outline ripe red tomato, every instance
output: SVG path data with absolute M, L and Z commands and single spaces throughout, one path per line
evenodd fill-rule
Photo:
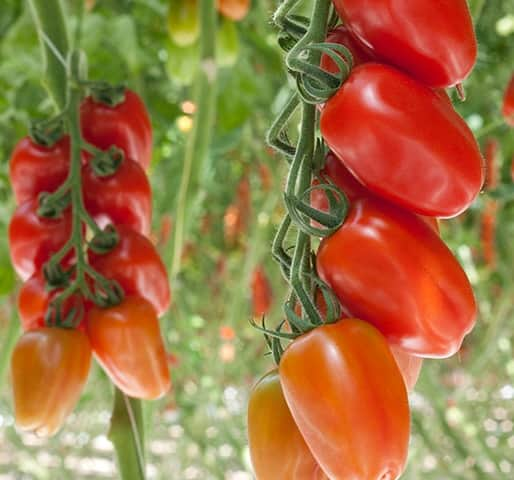
M 335 95 L 329 99 L 321 113 L 321 132 L 328 145 L 360 182 L 376 194 L 419 214 L 442 217 L 452 217 L 464 211 L 473 201 L 479 192 L 484 178 L 482 159 L 476 140 L 464 121 L 440 95 L 391 67 L 368 62 L 354 69 L 349 78 Z M 352 121 L 340 121 L 350 117 Z
M 14 268 L 22 280 L 26 280 L 42 267 L 47 260 L 63 246 L 71 235 L 72 223 L 70 209 L 63 212 L 59 218 L 45 218 L 37 215 L 38 204 L 37 198 L 23 203 L 16 209 L 9 225 L 9 242 L 11 258 Z
M 127 226 L 142 234 L 146 235 L 150 234 L 152 209 L 151 188 L 147 176 L 139 164 L 129 159 L 125 158 L 116 172 L 112 175 L 101 177 L 96 176 L 90 165 L 85 165 L 82 170 L 84 201 L 87 210 L 102 228 L 110 223 Z
M 9 174 L 16 202 L 18 204 L 37 198 L 40 192 L 53 192 L 64 182 L 68 174 L 70 153 L 70 142 L 69 137 L 65 136 L 51 147 L 42 146 L 35 143 L 29 137 L 25 137 L 18 142 L 11 156 L 9 167 Z
M 137 162 L 145 169 L 150 165 L 152 153 L 152 131 L 150 119 L 144 103 L 136 93 L 128 89 L 125 93 L 125 100 L 114 107 L 101 103 L 95 102 L 92 97 L 86 97 L 81 106 L 81 126 L 84 139 L 90 143 L 101 149 L 106 150 L 114 144 L 123 150 L 126 157 L 130 158 Z
M 249 398 L 247 423 L 250 454 L 256 477 L 259 480 L 298 479 L 304 480 L 328 480 L 316 462 L 292 417 L 284 398 L 277 370 L 273 370 L 264 376 L 253 388 Z
M 423 362 L 423 359 L 412 355 L 406 352 L 402 349 L 396 346 L 390 346 L 390 350 L 393 355 L 404 380 L 407 390 L 410 391 L 414 389 L 420 374 Z
M 231 20 L 238 21 L 242 20 L 248 13 L 250 6 L 251 0 L 216 0 L 216 7 L 219 12 L 224 16 Z
M 468 75 L 474 66 L 477 55 L 477 45 L 470 13 L 466 0 L 439 0 L 436 5 L 432 0 L 364 0 L 334 0 L 334 5 L 344 22 L 355 35 L 370 48 L 380 61 L 392 64 L 405 71 L 418 80 L 432 87 L 448 87 L 462 82 Z
M 128 296 L 118 305 L 108 308 L 93 307 L 87 314 L 87 332 L 94 352 L 97 359 L 117 387 L 129 396 L 145 399 L 156 399 L 161 397 L 169 390 L 171 385 L 167 362 L 167 356 L 161 336 L 156 311 L 148 301 L 140 297 Z
M 322 240 L 317 255 L 317 266 L 320 277 L 331 286 L 341 302 L 352 314 L 375 325 L 387 338 L 390 344 L 399 346 L 409 353 L 425 357 L 447 357 L 457 352 L 465 335 L 471 331 L 475 321 L 477 310 L 473 292 L 465 273 L 450 251 L 435 232 L 413 214 L 390 205 L 369 198 L 359 200 L 354 203 L 344 225 L 332 235 Z
M 396 479 L 403 472 L 407 456 L 410 423 L 407 393 L 399 369 L 383 336 L 371 324 L 355 319 L 345 319 L 333 324 L 323 325 L 299 337 L 290 344 L 283 354 L 279 367 L 280 379 L 284 395 L 292 415 L 313 456 L 328 477 L 336 479 Z
M 118 226 L 119 242 L 112 250 L 104 254 L 97 254 L 91 251 L 89 253 L 90 264 L 94 269 L 107 278 L 116 280 L 123 289 L 126 295 L 134 295 L 142 297 L 151 303 L 159 315 L 163 314 L 167 309 L 171 299 L 169 284 L 165 267 L 158 253 L 152 243 L 144 236 L 125 226 Z
M 514 73 L 506 89 L 504 96 L 502 108 L 502 113 L 505 120 L 507 124 L 514 127 Z
M 254 270 L 252 274 L 251 283 L 252 299 L 253 315 L 259 317 L 268 313 L 271 307 L 273 296 L 270 283 L 265 271 L 261 265 L 258 265 Z
M 16 345 L 11 358 L 11 366 L 16 426 L 21 429 L 34 431 L 39 436 L 52 436 L 59 430 L 66 418 L 76 405 L 88 377 L 91 359 L 91 348 L 85 332 L 71 329 L 53 328 L 42 328 L 24 333 Z
M 58 294 L 62 292 L 62 289 L 56 289 L 49 291 L 46 287 L 45 280 L 40 270 L 27 280 L 22 286 L 19 292 L 18 299 L 18 311 L 23 330 L 26 331 L 45 327 L 45 319 L 50 303 Z M 64 301 L 61 313 L 63 321 L 74 307 L 77 314 L 84 308 L 84 302 L 81 296 L 77 295 L 73 295 Z M 86 329 L 82 320 L 77 328 L 81 330 Z

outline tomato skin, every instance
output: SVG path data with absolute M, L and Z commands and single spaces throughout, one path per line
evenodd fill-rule
M 332 324 L 325 324 L 295 339 L 285 351 L 279 365 L 280 380 L 285 398 L 295 421 L 314 457 L 327 476 L 332 479 L 357 480 L 397 479 L 404 469 L 408 448 L 410 421 L 407 393 L 398 367 L 383 336 L 371 325 L 356 319 L 345 319 Z
M 93 307 L 87 314 L 87 331 L 95 356 L 106 372 L 118 388 L 128 395 L 136 398 L 149 399 L 156 399 L 161 397 L 169 390 L 171 385 L 167 362 L 167 356 L 161 336 L 156 311 L 149 302 L 140 297 L 128 296 L 118 305 L 108 308 Z
M 69 168 L 70 146 L 69 136 L 65 136 L 51 147 L 42 146 L 33 142 L 30 137 L 24 137 L 17 144 L 11 156 L 9 167 L 9 174 L 15 198 L 17 205 L 36 198 L 40 192 L 53 192 L 64 182 L 68 174 Z
M 264 376 L 253 388 L 249 399 L 247 420 L 250 455 L 257 480 L 297 479 L 302 480 L 328 480 L 317 464 L 299 430 L 284 399 L 278 371 L 274 370 Z
M 182 47 L 192 45 L 197 40 L 199 33 L 199 24 L 198 20 L 199 16 L 197 0 L 170 0 L 168 10 L 167 23 L 169 35 L 172 41 L 177 45 Z
M 360 182 L 376 194 L 405 208 L 424 215 L 442 217 L 454 217 L 468 208 L 479 192 L 484 179 L 482 156 L 472 133 L 463 120 L 440 95 L 391 67 L 372 63 L 367 63 L 354 69 L 349 78 L 327 103 L 321 113 L 320 127 L 323 137 L 331 149 Z M 353 121 L 340 121 L 351 117 Z
M 216 0 L 216 7 L 219 12 L 225 17 L 234 21 L 239 21 L 243 19 L 248 13 L 250 8 L 251 0 Z
M 317 255 L 317 266 L 320 277 L 331 286 L 341 302 L 352 314 L 376 326 L 392 345 L 399 346 L 407 352 L 418 356 L 438 358 L 451 356 L 459 350 L 464 337 L 474 326 L 477 309 L 472 289 L 463 270 L 448 248 L 435 232 L 416 216 L 391 205 L 370 198 L 358 200 L 354 203 L 344 225 L 332 235 L 322 240 Z
M 46 437 L 54 435 L 61 427 L 66 418 L 75 406 L 87 380 L 91 359 L 91 347 L 85 333 L 78 330 L 55 328 L 41 328 L 24 333 L 16 345 L 11 358 L 11 367 L 16 425 L 19 429 L 35 431 L 37 435 Z
M 514 73 L 506 89 L 503 100 L 502 109 L 502 113 L 505 120 L 508 125 L 514 127 Z
M 144 236 L 125 226 L 116 226 L 119 236 L 119 242 L 110 252 L 103 254 L 96 254 L 90 250 L 89 255 L 90 264 L 94 269 L 107 278 L 116 280 L 123 289 L 126 295 L 134 295 L 139 296 L 149 301 L 156 310 L 158 315 L 162 315 L 168 308 L 171 297 L 166 269 L 154 245 Z
M 87 97 L 82 103 L 80 109 L 80 116 L 82 132 L 84 140 L 105 151 L 114 144 L 123 150 L 126 157 L 130 158 L 137 162 L 146 170 L 150 164 L 152 153 L 152 131 L 150 119 L 144 103 L 136 93 L 126 88 L 124 101 L 114 107 L 101 103 L 95 102 L 92 97 Z
M 101 177 L 95 175 L 91 165 L 85 165 L 82 169 L 82 174 L 84 201 L 87 210 L 102 228 L 110 223 L 127 226 L 142 234 L 146 235 L 150 234 L 152 210 L 151 188 L 147 177 L 141 166 L 133 160 L 124 158 L 118 169 L 113 175 Z
M 381 62 L 389 63 L 405 71 L 418 80 L 432 87 L 448 87 L 462 82 L 470 73 L 475 63 L 477 55 L 477 44 L 470 13 L 466 0 L 439 0 L 436 5 L 433 0 L 334 0 L 334 5 L 344 22 L 355 35 L 370 48 Z
M 253 315 L 260 317 L 267 314 L 271 307 L 273 296 L 269 279 L 262 265 L 258 265 L 252 273 L 251 284 Z
M 36 214 L 39 204 L 37 199 L 22 203 L 15 211 L 9 226 L 9 242 L 11 258 L 14 268 L 21 279 L 25 281 L 41 268 L 46 261 L 63 246 L 71 235 L 72 223 L 70 210 L 64 211 L 60 217 L 54 219 L 41 217 Z

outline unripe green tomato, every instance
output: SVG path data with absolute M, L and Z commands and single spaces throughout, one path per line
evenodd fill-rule
M 169 34 L 172 41 L 177 45 L 182 47 L 194 44 L 199 35 L 198 5 L 197 0 L 170 0 L 168 12 L 167 23 Z
M 231 67 L 236 63 L 239 53 L 239 36 L 235 22 L 222 17 L 217 33 L 216 56 L 216 60 L 219 66 L 224 67 Z
M 189 46 L 179 46 L 170 41 L 168 44 L 168 58 L 166 68 L 170 79 L 181 85 L 186 86 L 191 85 L 193 81 L 195 73 L 198 67 L 199 55 L 198 46 L 197 42 Z

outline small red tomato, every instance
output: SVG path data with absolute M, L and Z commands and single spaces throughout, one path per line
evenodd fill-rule
M 126 295 L 134 295 L 139 296 L 149 301 L 156 310 L 158 315 L 162 315 L 168 308 L 171 296 L 166 269 L 158 253 L 152 243 L 144 236 L 125 226 L 118 226 L 119 242 L 112 250 L 104 254 L 96 254 L 90 250 L 89 255 L 91 267 L 107 278 L 116 280 L 123 289 Z
M 16 345 L 11 358 L 11 371 L 13 390 L 16 426 L 20 429 L 34 431 L 37 435 L 46 437 L 54 435 L 61 427 L 66 418 L 74 408 L 86 383 L 90 368 L 91 356 L 91 347 L 85 333 L 77 330 L 58 328 L 42 328 L 24 333 Z
M 267 314 L 271 307 L 273 296 L 270 283 L 267 274 L 261 265 L 258 265 L 252 273 L 251 284 L 253 315 L 259 317 Z
M 143 298 L 128 296 L 118 305 L 108 308 L 93 307 L 87 314 L 87 330 L 93 351 L 97 359 L 117 387 L 131 397 L 146 399 L 156 399 L 161 397 L 169 390 L 171 385 L 167 362 L 167 356 L 161 336 L 157 315 L 152 305 Z
M 91 97 L 87 97 L 83 102 L 80 109 L 82 134 L 86 141 L 99 148 L 105 150 L 114 145 L 122 149 L 127 157 L 137 161 L 145 170 L 150 165 L 152 153 L 152 131 L 150 119 L 144 103 L 136 93 L 126 88 L 124 101 L 113 107 L 96 101 Z
M 277 371 L 273 370 L 264 376 L 253 388 L 249 399 L 247 420 L 248 428 L 248 436 L 250 455 L 257 480 L 276 480 L 281 479 L 318 480 L 327 479 L 312 455 L 293 418 L 285 401 L 280 383 L 280 379 Z
M 26 280 L 42 267 L 45 262 L 64 245 L 71 235 L 72 225 L 71 214 L 68 209 L 56 218 L 47 218 L 38 216 L 37 212 L 39 204 L 37 198 L 23 203 L 16 209 L 9 225 L 9 242 L 11 258 L 14 268 L 22 280 Z
M 248 13 L 250 6 L 251 0 L 216 0 L 216 7 L 219 12 L 224 16 L 234 21 L 239 21 L 243 19 Z
M 407 392 L 401 374 L 384 337 L 371 324 L 355 319 L 344 319 L 332 324 L 325 324 L 297 338 L 287 347 L 280 361 L 279 372 L 283 393 L 294 420 L 314 457 L 327 476 L 332 479 L 363 479 L 370 480 L 397 479 L 404 470 L 408 451 L 410 420 Z
M 11 156 L 9 167 L 9 174 L 16 202 L 18 205 L 27 201 L 35 199 L 42 192 L 54 192 L 65 180 L 69 172 L 70 142 L 69 137 L 65 136 L 51 147 L 36 144 L 29 137 L 25 137 L 18 142 Z
M 470 206 L 479 192 L 484 178 L 482 157 L 475 139 L 464 121 L 440 95 L 394 68 L 373 63 L 367 63 L 354 69 L 347 80 L 333 97 L 328 100 L 321 114 L 320 126 L 323 137 L 331 149 L 360 182 L 376 194 L 407 209 L 423 215 L 442 217 L 456 216 Z M 352 121 L 341 121 L 351 117 Z
M 391 205 L 368 198 L 359 200 L 354 203 L 343 226 L 332 235 L 322 240 L 317 255 L 317 266 L 320 277 L 331 286 L 341 302 L 351 314 L 375 325 L 386 337 L 390 344 L 401 347 L 408 353 L 424 357 L 449 357 L 458 351 L 465 335 L 474 327 L 477 310 L 473 292 L 465 273 L 453 255 L 436 233 L 421 220 L 414 215 Z
M 502 109 L 502 113 L 505 120 L 507 124 L 514 127 L 514 73 L 506 89 L 504 96 Z
M 90 164 L 85 165 L 82 170 L 84 201 L 87 210 L 102 228 L 109 224 L 122 225 L 129 227 L 142 234 L 146 235 L 150 234 L 152 208 L 151 189 L 147 176 L 139 164 L 125 157 L 115 173 L 108 176 L 96 176 Z
M 396 346 L 390 346 L 390 350 L 393 355 L 401 373 L 408 391 L 413 390 L 416 384 L 420 374 L 423 362 L 422 358 L 414 356 L 406 352 L 402 349 Z
M 432 87 L 448 87 L 462 82 L 470 73 L 475 63 L 477 55 L 477 44 L 470 12 L 466 0 L 440 0 L 436 4 L 431 0 L 334 0 L 334 5 L 344 22 L 355 35 L 373 51 L 379 61 L 392 64 L 405 71 L 418 80 Z

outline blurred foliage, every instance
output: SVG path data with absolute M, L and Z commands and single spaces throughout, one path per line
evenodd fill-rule
M 252 478 L 246 445 L 245 414 L 247 395 L 252 383 L 272 365 L 261 336 L 248 325 L 252 313 L 250 279 L 255 266 L 262 263 L 271 280 L 275 300 L 268 321 L 278 322 L 285 286 L 268 252 L 273 233 L 281 214 L 281 189 L 287 165 L 264 145 L 265 132 L 289 89 L 269 18 L 276 3 L 270 0 L 253 0 L 250 15 L 241 23 L 230 25 L 220 40 L 218 95 L 214 139 L 192 210 L 188 214 L 190 228 L 183 254 L 183 269 L 173 286 L 174 303 L 162 323 L 169 351 L 174 389 L 163 401 L 146 405 L 149 478 L 214 479 L 242 480 Z M 483 195 L 468 213 L 455 220 L 443 222 L 442 233 L 470 276 L 480 304 L 480 321 L 459 355 L 447 361 L 426 361 L 421 381 L 411 399 L 414 413 L 411 457 L 406 480 L 510 478 L 514 475 L 514 391 L 513 328 L 514 202 L 500 201 L 497 237 L 498 267 L 488 268 L 482 260 L 479 226 L 484 203 Z M 178 47 L 168 38 L 167 16 L 168 2 L 161 0 L 106 0 L 86 2 L 89 10 L 83 23 L 82 46 L 89 56 L 89 78 L 127 83 L 144 97 L 152 116 L 155 144 L 151 176 L 154 193 L 154 236 L 167 265 L 171 264 L 171 243 L 176 197 L 191 114 L 191 84 L 195 72 L 197 46 Z M 5 230 L 14 205 L 7 177 L 8 157 L 16 141 L 26 134 L 30 120 L 47 116 L 52 108 L 41 86 L 40 50 L 25 1 L 3 0 L 0 5 L 0 297 L 0 352 L 7 352 L 18 331 L 14 309 L 17 284 L 9 262 Z M 95 367 L 81 402 L 61 433 L 49 442 L 14 432 L 8 375 L 0 368 L 0 479 L 116 478 L 111 446 L 106 437 L 112 400 L 110 384 L 100 369 Z M 514 153 L 514 133 L 501 122 L 500 107 L 503 90 L 514 68 L 514 0 L 475 0 L 470 3 L 476 19 L 480 58 L 472 75 L 465 83 L 467 102 L 454 101 L 482 143 L 491 134 L 501 140 L 501 182 L 510 183 L 510 163 Z M 72 26 L 74 1 L 67 1 Z

